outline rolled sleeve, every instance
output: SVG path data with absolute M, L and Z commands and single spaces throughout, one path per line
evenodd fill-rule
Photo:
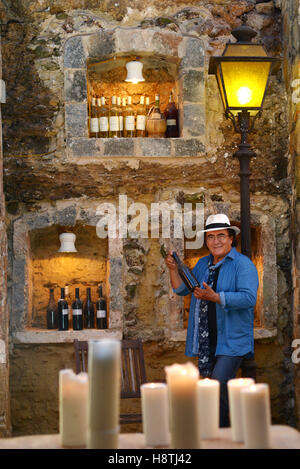
M 223 308 L 225 308 L 226 304 L 226 300 L 224 291 L 220 291 L 222 292 L 218 292 L 220 299 L 220 306 Z
M 188 289 L 184 283 L 183 281 L 180 286 L 175 289 L 173 287 L 173 290 L 176 294 L 180 296 L 184 296 L 190 293 Z

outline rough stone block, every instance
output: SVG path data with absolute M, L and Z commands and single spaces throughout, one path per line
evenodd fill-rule
M 29 215 L 27 219 L 26 220 L 27 226 L 29 231 L 34 229 L 38 229 L 46 227 L 50 225 L 50 218 L 49 214 L 44 213 L 46 214 L 41 214 L 39 215 L 35 214 Z
M 200 102 L 204 100 L 204 76 L 203 71 L 191 70 L 187 70 L 184 74 L 182 78 L 183 82 L 183 101 L 196 102 Z
M 112 54 L 116 51 L 115 38 L 115 33 L 111 31 L 108 32 L 103 31 L 84 37 L 83 38 L 83 44 L 89 58 L 97 58 L 97 59 L 101 58 L 106 57 Z
M 67 226 L 74 226 L 76 222 L 76 206 L 72 205 L 56 212 L 53 217 L 53 223 L 56 224 Z
M 67 137 L 88 137 L 88 122 L 87 109 L 86 104 L 65 104 L 65 117 L 66 129 Z
M 168 31 L 169 32 L 160 31 L 155 33 L 153 36 L 153 42 L 152 42 L 155 53 L 157 53 L 169 56 L 178 56 L 178 49 L 183 39 L 181 35 Z
M 196 38 L 186 38 L 185 41 L 186 42 L 185 49 L 185 54 L 180 65 L 184 68 L 195 68 L 204 67 L 204 48 L 203 41 L 195 37 Z
M 153 138 L 142 138 L 144 139 L 139 139 L 139 143 L 141 150 L 142 155 L 145 156 L 167 156 L 165 157 L 171 156 L 171 143 L 170 139 L 158 138 L 157 139 Z
M 86 60 L 82 42 L 82 36 L 75 36 L 68 39 L 65 44 L 64 51 L 64 68 L 85 68 L 86 64 Z
M 146 51 L 157 52 L 153 44 L 153 39 L 154 31 L 147 29 L 143 30 L 139 29 L 126 30 L 120 29 L 116 29 L 116 52 L 133 51 Z
M 197 139 L 172 139 L 172 143 L 173 143 L 175 149 L 174 154 L 175 152 L 175 156 L 197 156 L 201 155 L 205 153 L 205 147 L 203 143 Z
M 101 144 L 100 139 L 84 138 L 82 139 L 70 139 L 67 141 L 67 145 L 71 151 L 72 152 L 72 156 L 77 157 L 96 157 L 100 155 Z
M 104 142 L 104 155 L 107 156 L 134 156 L 134 140 L 129 138 L 124 139 L 122 138 L 114 138 L 110 139 L 105 139 Z
M 122 258 L 116 258 L 112 257 L 110 260 L 110 274 L 109 278 L 110 288 L 110 295 L 111 299 L 110 306 L 111 310 L 120 311 L 123 309 L 123 297 L 120 288 L 122 284 L 122 271 L 123 269 Z
M 70 102 L 74 101 L 79 103 L 86 102 L 87 98 L 87 89 L 86 70 L 74 70 L 76 71 L 70 69 L 65 71 L 65 101 Z
M 184 104 L 183 108 L 184 120 L 183 130 L 184 134 L 183 137 L 187 137 L 189 133 L 189 135 L 193 137 L 204 136 L 205 132 L 205 117 L 204 106 L 200 104 Z
M 13 279 L 14 285 L 12 297 L 12 305 L 10 315 L 10 321 L 11 327 L 13 331 L 20 330 L 24 329 L 25 319 L 24 315 L 25 311 L 25 299 L 26 277 L 26 258 L 19 258 L 14 260 L 13 269 Z

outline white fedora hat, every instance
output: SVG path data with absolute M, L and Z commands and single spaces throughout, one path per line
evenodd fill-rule
M 214 215 L 211 215 L 207 218 L 205 226 L 205 229 L 198 232 L 198 233 L 202 233 L 212 231 L 227 229 L 231 229 L 235 231 L 236 235 L 240 233 L 240 229 L 238 227 L 230 225 L 230 222 L 228 217 L 224 214 L 218 214 Z

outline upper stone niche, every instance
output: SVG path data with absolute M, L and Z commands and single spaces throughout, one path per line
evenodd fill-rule
M 89 35 L 75 36 L 66 41 L 64 55 L 65 99 L 65 121 L 68 156 L 73 157 L 99 157 L 126 156 L 139 157 L 180 156 L 184 157 L 199 156 L 205 153 L 205 101 L 204 68 L 205 57 L 203 44 L 200 38 L 185 36 L 179 33 L 158 29 L 133 29 L 117 28 L 112 31 L 103 31 Z M 174 93 L 179 110 L 180 138 L 174 139 L 131 138 L 121 139 L 96 139 L 88 138 L 88 109 L 91 88 L 106 97 L 115 95 L 133 95 L 133 102 L 136 102 L 141 94 L 148 94 L 151 102 L 157 92 L 161 95 L 161 109 L 165 109 L 171 89 Z M 123 81 L 126 73 L 126 62 L 138 56 L 144 64 L 143 73 L 146 81 L 137 85 L 128 84 Z

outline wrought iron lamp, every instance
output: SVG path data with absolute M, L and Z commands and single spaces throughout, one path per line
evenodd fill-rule
M 250 170 L 250 160 L 255 154 L 248 143 L 247 136 L 249 132 L 253 131 L 255 120 L 261 113 L 266 92 L 271 74 L 277 72 L 280 64 L 280 59 L 268 57 L 264 45 L 252 43 L 252 39 L 257 34 L 254 30 L 244 24 L 232 31 L 232 35 L 238 40 L 234 43 L 227 43 L 222 56 L 211 57 L 209 67 L 209 74 L 215 74 L 217 79 L 220 93 L 225 111 L 225 116 L 232 121 L 235 131 L 241 133 L 241 142 L 238 150 L 233 156 L 239 158 L 240 164 L 240 174 L 241 225 L 242 239 L 242 253 L 251 258 L 250 197 L 249 182 Z

